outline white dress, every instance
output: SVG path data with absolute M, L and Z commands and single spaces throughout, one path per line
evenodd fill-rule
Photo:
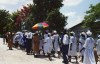
M 83 64 L 96 64 L 94 55 L 93 46 L 94 48 L 94 43 L 95 43 L 93 38 L 92 37 L 88 37 L 90 38 L 87 38 L 83 47 L 85 48 L 84 55 L 84 57 Z
M 40 39 L 40 47 L 39 47 L 41 50 L 44 44 L 42 43 L 44 43 L 43 39 Z
M 45 41 L 48 36 L 48 34 L 44 34 L 44 43 Z
M 18 35 L 15 35 L 13 39 L 13 43 L 16 43 L 16 40 L 21 46 L 23 43 L 22 37 L 23 38 L 20 34 L 16 34 Z
M 54 42 L 54 50 L 55 52 L 60 51 L 59 40 L 59 36 L 60 35 L 56 34 L 54 36 L 53 34 Z
M 77 44 L 76 37 L 72 36 L 70 36 L 70 37 L 69 50 L 68 55 L 73 56 L 77 56 Z M 70 44 L 72 44 L 72 48 L 71 49 L 73 50 L 70 50 Z
M 45 54 L 50 53 L 51 53 L 51 52 L 53 48 L 52 41 L 51 37 L 47 37 L 45 40 L 46 43 L 44 45 L 44 53 L 47 53 Z
M 79 52 L 83 47 L 83 46 L 85 43 L 85 39 L 82 38 L 84 37 L 80 37 L 79 40 L 80 44 L 79 42 Z M 84 55 L 84 51 L 83 52 L 82 50 L 81 55 Z
M 100 39 L 98 39 L 96 45 L 97 43 L 97 48 L 96 46 L 97 50 L 97 54 L 100 55 Z

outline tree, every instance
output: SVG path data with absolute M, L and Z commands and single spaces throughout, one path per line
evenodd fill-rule
M 60 8 L 63 6 L 62 1 L 64 0 L 33 0 L 34 4 L 32 11 L 33 10 L 32 12 L 34 13 L 32 13 L 34 18 L 34 22 L 37 23 L 45 21 L 49 21 L 48 22 L 50 26 L 50 29 L 54 29 L 61 30 L 63 29 L 66 23 L 66 17 L 59 12 Z
M 94 34 L 95 32 L 96 34 L 96 30 L 95 30 L 97 26 L 100 28 L 100 22 L 99 22 L 98 22 L 99 24 L 94 24 L 96 23 L 95 21 L 99 19 L 99 21 L 100 21 L 100 3 L 97 4 L 93 6 L 92 4 L 89 8 L 91 8 L 87 11 L 86 12 L 87 15 L 85 16 L 83 21 L 86 27 L 90 27 Z M 100 31 L 100 29 L 98 30 Z M 100 32 L 99 32 L 99 33 L 100 33 Z
M 12 18 L 14 21 L 16 30 L 19 31 L 17 30 L 22 30 L 22 26 L 26 25 L 25 26 L 24 30 L 25 29 L 30 30 L 30 29 L 32 26 L 31 24 L 34 24 L 32 23 L 33 19 L 31 11 L 32 9 L 31 10 L 32 5 L 30 4 L 26 5 L 28 6 L 23 6 L 23 8 L 19 11 L 15 12 L 12 14 Z M 21 24 L 25 23 L 24 24 L 24 25 Z M 31 26 L 31 27 L 30 27 L 30 26 Z
M 11 19 L 10 16 L 9 11 L 4 10 L 0 10 L 0 34 L 2 34 L 6 32 L 7 31 L 6 26 L 10 21 L 11 23 Z
M 48 21 L 50 22 L 48 22 L 50 26 L 50 29 L 56 30 L 60 32 L 65 29 L 63 27 L 68 23 L 65 23 L 67 19 L 67 17 L 65 17 L 61 12 L 60 14 L 59 10 L 54 10 L 56 11 L 51 11 L 53 12 L 49 13 L 47 20 Z
M 22 7 L 21 11 L 18 12 L 18 16 L 17 16 L 15 21 L 17 25 L 17 26 L 21 27 L 21 23 L 24 22 L 26 22 L 24 24 L 26 28 L 24 29 L 31 30 L 33 25 L 40 22 L 47 21 L 49 23 L 50 27 L 50 29 L 63 30 L 64 26 L 67 24 L 66 21 L 66 17 L 62 14 L 61 14 L 59 10 L 61 10 L 59 9 L 63 6 L 62 1 L 64 0 L 33 0 L 34 4 L 30 4 L 27 6 L 23 6 L 23 9 Z M 54 18 L 55 17 L 57 18 Z M 56 25 L 53 25 L 54 24 Z

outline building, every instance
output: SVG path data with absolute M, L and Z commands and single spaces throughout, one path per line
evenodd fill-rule
M 85 28 L 83 27 L 83 23 L 80 23 L 74 26 L 69 29 L 68 29 L 71 33 L 71 31 L 75 32 L 76 37 L 79 37 L 81 32 L 88 32 L 86 31 L 91 29 L 89 28 Z
M 98 34 L 100 34 L 100 21 L 95 21 L 97 22 L 92 23 L 91 28 L 90 27 L 86 28 L 83 27 L 83 23 L 80 23 L 76 25 L 69 29 L 68 29 L 71 33 L 71 31 L 75 32 L 76 37 L 79 37 L 80 33 L 83 32 L 87 32 L 87 30 L 91 30 L 93 32 L 93 36 L 96 37 L 97 37 Z

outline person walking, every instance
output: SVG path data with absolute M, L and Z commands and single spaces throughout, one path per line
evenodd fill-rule
M 58 34 L 57 35 L 57 31 L 54 31 L 53 40 L 53 46 L 55 53 L 59 54 L 58 55 L 58 57 L 59 59 L 61 55 L 60 50 L 59 42 L 60 38 Z
M 80 34 L 79 43 L 79 51 L 82 49 L 84 44 L 85 44 L 86 36 L 85 32 L 83 32 Z M 82 58 L 81 61 L 83 62 L 84 55 L 84 51 L 82 51 L 81 54 Z
M 67 30 L 65 30 L 62 35 L 61 40 L 61 44 L 62 42 L 61 46 L 61 50 L 63 59 L 63 63 L 68 64 L 68 56 L 69 44 L 69 40 L 68 35 L 66 31 Z
M 31 54 L 32 46 L 32 33 L 28 31 L 28 32 L 25 33 L 26 38 L 27 40 L 26 45 L 26 49 L 27 55 L 30 55 Z
M 13 45 L 13 40 L 12 42 L 13 38 L 11 37 L 13 37 L 11 32 L 8 32 L 7 37 L 8 42 L 7 40 L 8 45 L 9 49 L 10 50 L 14 50 L 12 49 Z
M 76 61 L 76 64 L 78 62 L 77 59 L 77 41 L 75 35 L 74 31 L 73 33 L 72 31 L 70 34 L 70 43 L 69 47 L 70 45 L 69 50 L 69 54 L 68 52 L 69 58 L 69 62 L 71 62 L 71 57 L 75 57 Z
M 34 57 L 37 57 L 38 53 L 39 55 L 40 47 L 39 49 L 40 42 L 38 32 L 36 32 L 33 37 L 33 47 L 32 48 L 34 53 Z
M 6 44 L 6 36 L 7 35 L 3 34 L 3 44 Z
M 51 35 L 52 34 L 48 33 L 48 37 L 45 39 L 44 48 L 44 53 L 47 54 L 50 61 L 52 60 L 51 56 L 51 52 L 53 48 L 52 40 Z
M 100 36 L 99 34 L 98 39 L 96 43 L 97 47 L 96 45 L 97 51 L 98 56 L 100 56 Z
M 48 36 L 48 32 L 46 30 L 43 36 L 44 40 L 43 38 L 43 50 L 44 48 L 44 44 L 46 39 Z M 45 55 L 44 50 L 43 51 L 44 57 Z
M 98 35 L 98 39 L 96 43 L 96 47 L 94 51 L 94 52 L 96 63 L 97 64 L 97 63 L 99 60 L 98 61 L 100 54 L 100 35 Z
M 95 42 L 93 38 L 92 37 L 92 32 L 88 31 L 87 31 L 86 35 L 87 33 L 87 38 L 83 47 L 80 52 L 83 50 L 85 50 L 84 53 L 84 57 L 83 64 L 96 64 L 95 58 L 94 55 L 94 50 L 93 50 Z

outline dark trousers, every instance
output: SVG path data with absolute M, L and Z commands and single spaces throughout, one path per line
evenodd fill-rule
M 69 45 L 62 45 L 61 50 L 63 57 L 63 62 L 67 64 L 68 64 L 68 56 L 67 58 L 68 54 Z
M 26 46 L 26 52 L 29 53 L 30 53 L 30 52 L 32 48 L 32 39 L 27 39 Z

